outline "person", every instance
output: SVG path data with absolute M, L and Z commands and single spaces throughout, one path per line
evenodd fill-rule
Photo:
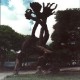
M 16 54 L 16 58 L 14 70 L 15 71 L 14 74 L 17 75 L 18 75 L 19 71 L 22 66 L 22 60 L 23 60 L 21 52 Z
M 3 68 L 4 67 L 4 63 L 6 58 L 6 49 L 5 51 L 4 47 L 0 47 L 0 63 L 1 61 L 0 67 Z

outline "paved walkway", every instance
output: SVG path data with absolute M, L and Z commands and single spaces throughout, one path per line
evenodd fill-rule
M 0 72 L 0 80 L 5 80 L 3 79 L 7 76 L 15 74 L 12 72 L 14 71 L 8 72 L 10 71 L 6 72 L 8 71 L 4 72 Z M 61 71 L 80 71 L 80 67 L 73 67 L 69 68 L 63 68 L 59 70 Z M 36 71 L 20 71 L 19 74 L 35 74 Z
M 63 68 L 59 70 L 61 71 L 80 71 L 80 67 L 71 67 L 67 68 Z
M 4 73 L 0 73 L 0 80 L 4 79 L 6 76 L 14 74 L 11 72 L 2 72 Z
M 1 72 L 0 75 L 0 80 L 4 80 L 5 77 L 8 76 L 15 74 L 12 72 Z M 37 71 L 20 71 L 19 74 L 33 74 Z

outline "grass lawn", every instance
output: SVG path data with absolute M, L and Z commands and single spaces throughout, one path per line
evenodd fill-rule
M 80 80 L 80 72 L 61 72 L 61 73 L 50 75 L 51 74 L 45 75 L 32 74 L 20 75 L 15 76 L 13 75 L 14 76 L 9 76 L 4 79 L 5 80 Z

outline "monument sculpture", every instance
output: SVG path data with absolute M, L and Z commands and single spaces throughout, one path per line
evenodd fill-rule
M 15 68 L 16 74 L 17 74 L 21 65 L 23 61 L 26 57 L 25 57 L 27 52 L 27 48 L 34 46 L 34 44 L 36 44 L 36 48 L 38 48 L 38 49 L 43 51 L 43 55 L 38 58 L 38 67 L 40 70 L 41 72 L 41 69 L 43 66 L 44 65 L 48 62 L 46 62 L 47 58 L 46 60 L 47 56 L 47 54 L 51 54 L 52 52 L 52 51 L 47 49 L 45 46 L 46 46 L 46 42 L 47 42 L 49 37 L 49 33 L 46 22 L 47 22 L 47 18 L 55 13 L 55 11 L 54 11 L 57 7 L 57 3 L 54 8 L 51 9 L 51 7 L 56 3 L 49 4 L 51 3 L 47 3 L 46 7 L 44 3 L 42 4 L 44 5 L 42 5 L 37 2 L 33 2 L 31 3 L 30 4 L 31 9 L 28 9 L 25 11 L 25 15 L 26 19 L 30 20 L 30 19 L 34 21 L 35 21 L 35 23 L 32 31 L 31 38 L 29 40 L 25 40 L 22 46 L 21 53 L 19 54 L 18 55 L 16 59 L 16 63 Z M 38 39 L 35 39 L 35 33 L 37 28 L 39 24 L 41 25 L 40 34 Z M 43 63 L 44 62 L 40 63 L 43 59 L 45 61 L 43 65 Z M 41 7 L 43 9 L 41 13 Z M 30 42 L 30 46 L 29 44 Z

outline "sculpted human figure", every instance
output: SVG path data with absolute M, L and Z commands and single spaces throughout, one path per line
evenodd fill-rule
M 38 44 L 41 45 L 37 47 L 41 50 L 42 49 L 44 53 L 46 52 L 51 52 L 46 50 L 47 49 L 43 49 L 45 48 L 41 46 L 45 46 L 46 43 L 49 37 L 49 34 L 46 22 L 48 17 L 52 15 L 54 12 L 52 12 L 56 9 L 57 5 L 56 4 L 55 8 L 51 9 L 51 6 L 56 3 L 49 4 L 51 3 L 47 3 L 46 7 L 44 3 L 43 4 L 43 10 L 44 11 L 40 12 L 42 7 L 39 3 L 35 2 L 32 3 L 30 3 L 30 5 L 31 9 L 27 9 L 25 15 L 26 19 L 30 19 L 28 20 L 32 19 L 34 22 L 35 20 L 35 22 L 32 32 L 32 36 L 30 40 L 28 41 L 29 40 L 24 41 L 24 44 L 23 42 L 21 53 L 17 56 L 16 61 L 15 70 L 17 74 L 18 72 L 18 70 L 21 65 L 23 61 L 26 57 L 26 55 L 28 48 L 32 48 L 30 47 L 35 45 L 33 44 L 37 44 L 34 42 L 40 41 L 39 42 Z M 35 32 L 39 24 L 42 26 L 40 32 L 39 40 L 35 40 Z M 34 16 L 31 15 L 34 14 Z M 41 60 L 40 58 L 39 62 Z M 40 67 L 39 69 L 41 70 Z
M 43 12 L 40 12 L 42 6 L 38 3 L 36 2 L 32 2 L 34 3 L 30 3 L 30 8 L 31 6 L 32 10 L 30 9 L 26 10 L 25 16 L 27 19 L 31 19 L 35 21 L 35 24 L 32 31 L 32 36 L 35 36 L 35 32 L 37 27 L 38 27 L 39 23 L 42 27 L 40 32 L 39 41 L 40 46 L 41 45 L 45 45 L 49 37 L 49 32 L 48 31 L 46 22 L 48 17 L 54 13 L 55 12 L 51 12 L 56 9 L 57 5 L 56 5 L 54 9 L 51 9 L 51 6 L 56 3 L 51 3 L 53 4 L 48 3 L 46 7 L 44 3 L 43 4 Z M 31 16 L 32 13 L 35 14 L 36 17 Z M 45 36 L 44 34 L 45 32 Z

